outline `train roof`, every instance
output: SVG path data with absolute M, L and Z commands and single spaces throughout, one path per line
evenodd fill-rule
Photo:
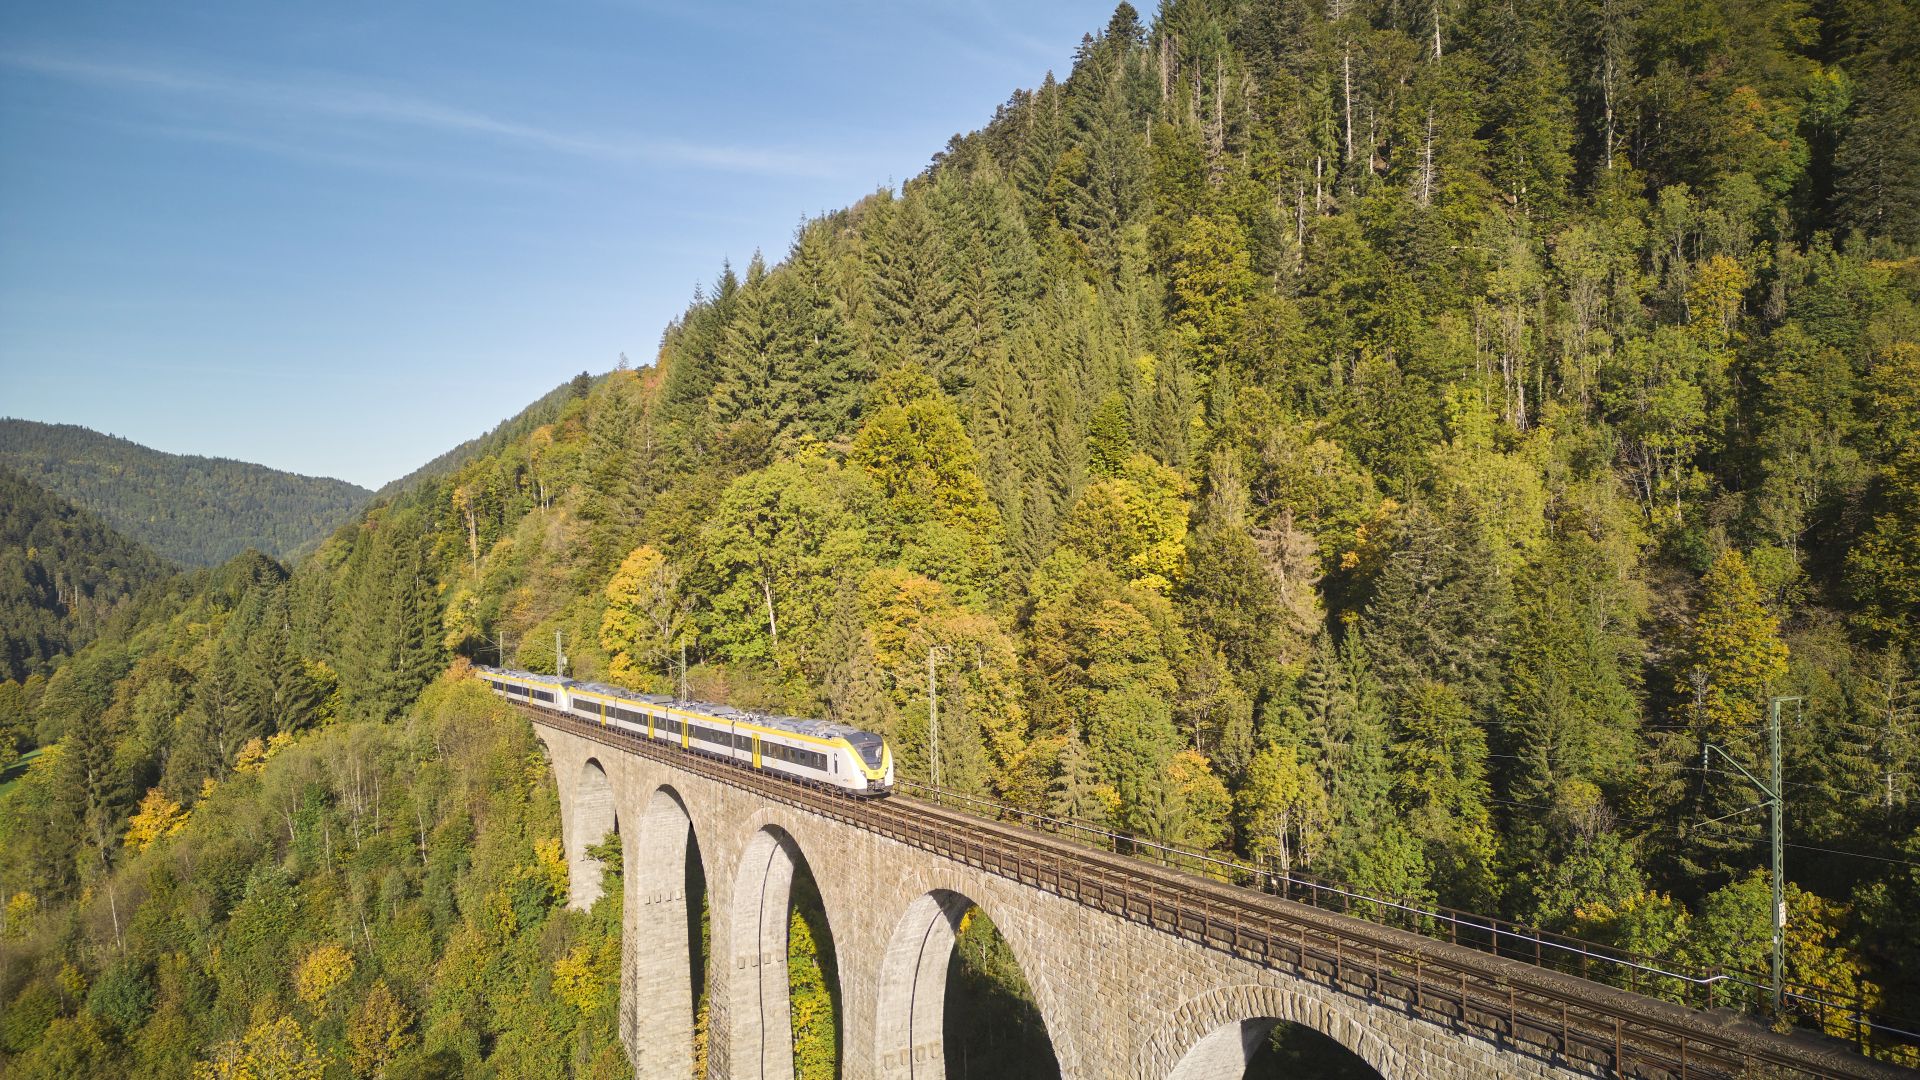
M 827 739 L 845 738 L 857 745 L 881 739 L 877 735 L 852 726 L 827 720 L 751 712 L 726 705 L 677 698 L 667 695 L 649 695 L 601 683 L 583 682 L 561 677 L 474 664 L 475 670 L 497 673 L 575 688 L 595 694 L 707 715 L 720 720 L 745 722 L 764 727 Z

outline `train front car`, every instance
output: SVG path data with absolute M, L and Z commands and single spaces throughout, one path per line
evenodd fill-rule
M 854 774 L 864 783 L 848 786 L 854 793 L 872 797 L 883 797 L 891 793 L 894 783 L 894 764 L 890 748 L 879 734 L 854 729 L 842 737 Z

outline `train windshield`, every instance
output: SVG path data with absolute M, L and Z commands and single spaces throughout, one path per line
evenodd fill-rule
M 881 736 L 867 732 L 856 732 L 847 736 L 847 740 L 858 752 L 869 768 L 877 769 L 881 767 L 882 759 L 883 740 Z

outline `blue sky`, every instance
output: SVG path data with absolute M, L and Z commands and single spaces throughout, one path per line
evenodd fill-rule
M 487 428 L 575 372 L 651 362 L 663 327 L 727 258 L 742 266 L 756 248 L 780 258 L 799 221 L 917 173 L 954 133 L 978 128 L 1014 90 L 1066 71 L 1082 34 L 1104 26 L 1112 0 L 719 4 L 620 1 L 521 3 L 33 3 L 0 4 L 0 415 L 82 424 L 169 451 L 227 456 L 376 487 Z

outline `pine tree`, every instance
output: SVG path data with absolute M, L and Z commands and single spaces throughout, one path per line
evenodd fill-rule
M 1843 734 L 1842 764 L 1847 768 L 1845 786 L 1859 793 L 1851 800 L 1856 806 L 1863 804 L 1894 823 L 1913 802 L 1915 784 L 1920 772 L 1920 664 L 1890 645 L 1866 658 L 1862 692 L 1854 704 Z
M 168 762 L 166 787 L 178 798 L 197 796 L 202 779 L 223 777 L 233 768 L 243 744 L 264 734 L 260 716 L 248 698 L 238 662 L 227 647 L 217 646 L 194 682 L 191 706 L 182 726 L 181 738 Z
M 1506 797 L 1525 806 L 1513 815 L 1508 827 L 1520 863 L 1549 857 L 1548 822 L 1558 806 L 1603 787 L 1611 791 L 1630 782 L 1639 756 L 1640 690 L 1638 672 L 1643 646 L 1638 633 L 1643 601 L 1622 583 L 1622 574 L 1605 549 L 1581 531 L 1554 543 L 1544 558 L 1518 583 L 1516 609 L 1506 635 L 1507 666 L 1499 709 L 1499 740 Z
M 1891 345 L 1875 366 L 1871 382 L 1871 399 L 1879 427 L 1879 463 L 1874 480 L 1872 525 L 1847 554 L 1847 579 L 1860 606 L 1855 619 L 1874 635 L 1904 647 L 1920 641 L 1920 343 L 1902 341 Z
M 1920 237 L 1920 39 L 1911 5 L 1897 0 L 1852 0 L 1835 6 L 1842 67 L 1852 79 L 1852 108 L 1835 154 L 1837 208 L 1840 222 L 1866 233 L 1909 243 Z
M 292 619 L 285 584 L 254 592 L 233 621 L 244 631 L 238 642 L 238 664 L 247 699 L 258 714 L 258 727 L 269 733 L 291 732 L 307 725 L 314 718 L 326 688 L 292 644 Z
M 1172 277 L 1173 326 L 1177 340 L 1204 379 L 1237 355 L 1245 309 L 1257 283 L 1241 228 L 1233 219 L 1217 216 L 1197 216 L 1189 220 L 1178 241 Z
M 581 505 L 581 515 L 590 523 L 589 538 L 590 565 L 597 569 L 610 566 L 627 546 L 629 535 L 638 521 L 643 504 L 638 484 L 636 450 L 641 442 L 641 422 L 637 380 L 630 372 L 616 372 L 589 402 L 586 498 Z
M 1090 467 L 1095 475 L 1110 477 L 1119 475 L 1135 451 L 1131 417 L 1127 402 L 1121 394 L 1116 392 L 1107 395 L 1093 415 L 1089 428 L 1088 454 Z

